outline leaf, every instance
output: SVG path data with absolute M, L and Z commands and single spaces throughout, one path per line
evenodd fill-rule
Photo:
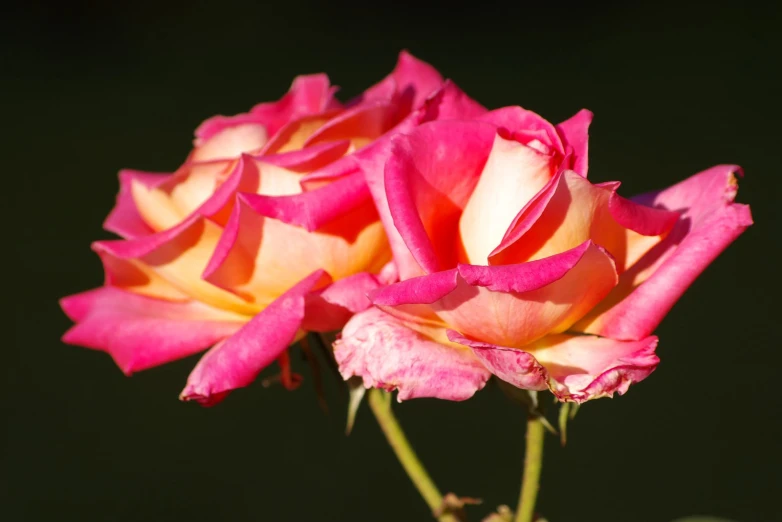
M 347 382 L 349 393 L 348 411 L 346 429 L 346 435 L 350 435 L 354 424 L 357 412 L 362 400 L 366 393 L 366 389 L 363 384 L 363 380 L 359 377 L 351 377 Z

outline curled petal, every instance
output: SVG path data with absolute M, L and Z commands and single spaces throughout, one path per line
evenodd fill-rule
M 299 226 L 309 231 L 313 231 L 323 226 L 327 223 L 369 201 L 370 195 L 362 173 L 355 172 L 321 188 L 299 194 L 280 196 L 269 196 L 262 194 L 242 194 L 243 201 L 258 214 L 279 220 L 286 223 Z
M 187 401 L 194 400 L 204 405 L 211 405 L 223 399 L 228 392 L 248 385 L 253 382 L 261 370 L 277 359 L 294 340 L 301 326 L 305 311 L 305 295 L 313 289 L 328 283 L 329 277 L 322 271 L 316 271 L 295 285 L 253 318 L 232 336 L 205 354 L 188 377 L 187 385 L 179 397 Z
M 633 198 L 643 204 L 680 214 L 681 218 L 667 237 L 621 277 L 619 285 L 598 307 L 575 326 L 576 330 L 621 339 L 640 339 L 650 334 L 694 280 L 712 261 L 752 223 L 749 206 L 733 203 L 738 188 L 734 172 L 740 172 L 739 166 L 723 165 L 709 169 L 667 189 Z
M 593 117 L 593 112 L 583 109 L 572 117 L 556 126 L 557 131 L 561 137 L 565 148 L 565 154 L 570 156 L 572 163 L 570 168 L 582 176 L 586 178 L 588 167 L 588 129 Z
M 108 352 L 126 375 L 185 357 L 203 350 L 238 331 L 248 317 L 217 309 L 196 301 L 178 302 L 149 298 L 108 286 L 63 298 L 60 303 L 66 314 L 76 323 L 63 337 L 63 342 Z
M 319 113 L 339 107 L 339 103 L 334 97 L 335 89 L 330 84 L 328 77 L 324 74 L 301 75 L 294 79 L 288 93 L 276 102 L 267 102 L 259 104 L 252 108 L 250 113 L 258 118 L 265 126 L 269 136 L 273 136 L 289 121 L 305 116 Z
M 615 393 L 624 394 L 631 384 L 643 380 L 655 369 L 660 360 L 654 353 L 657 343 L 657 337 L 648 337 L 639 341 L 621 341 L 593 336 L 573 335 L 550 335 L 521 350 L 471 340 L 454 331 L 448 331 L 449 340 L 469 346 L 485 366 L 497 377 L 520 388 L 535 390 L 550 389 L 559 400 L 581 403 L 593 399 L 607 396 L 611 397 Z
M 361 377 L 366 388 L 375 387 L 390 390 L 398 390 L 398 400 L 427 397 L 459 401 L 467 399 L 483 387 L 490 375 L 486 369 L 469 350 L 447 340 L 444 329 L 428 328 L 417 325 L 415 330 L 404 323 L 376 308 L 371 308 L 356 315 L 348 322 L 343 330 L 341 339 L 334 344 L 334 353 L 342 375 L 346 380 L 354 376 Z
M 116 204 L 104 222 L 103 226 L 105 230 L 112 232 L 126 239 L 132 239 L 149 235 L 154 233 L 154 229 L 147 223 L 139 212 L 133 199 L 132 188 L 133 183 L 139 183 L 148 188 L 152 188 L 165 182 L 171 175 L 166 173 L 150 173 L 125 169 L 119 172 L 120 189 L 116 200 Z
M 151 186 L 134 180 L 131 185 L 131 193 L 138 212 L 155 231 L 162 231 L 175 226 L 205 205 L 210 205 L 209 201 L 215 197 L 215 190 L 221 179 L 233 168 L 233 161 L 213 161 L 200 163 L 186 163 L 171 176 L 161 183 Z
M 349 103 L 352 104 L 361 104 L 375 101 L 394 102 L 398 117 L 402 117 L 419 106 L 437 89 L 442 85 L 443 79 L 437 70 L 429 64 L 414 57 L 408 51 L 402 50 L 399 55 L 395 69 L 382 81 L 366 90 L 362 95 Z
M 487 109 L 471 98 L 450 80 L 446 80 L 440 88 L 436 91 L 426 100 L 421 109 L 422 113 L 422 121 L 447 120 L 472 120 L 478 118 L 487 112 Z
M 480 117 L 481 120 L 489 122 L 497 126 L 503 134 L 520 143 L 527 145 L 533 142 L 532 146 L 536 146 L 543 152 L 549 154 L 557 153 L 561 156 L 565 156 L 565 149 L 557 129 L 549 122 L 542 117 L 535 113 L 517 106 L 510 106 L 490 111 Z

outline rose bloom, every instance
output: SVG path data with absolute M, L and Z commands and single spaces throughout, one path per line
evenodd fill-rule
M 341 328 L 351 314 L 369 307 L 366 292 L 379 286 L 394 270 L 382 272 L 392 256 L 378 215 L 354 156 L 381 146 L 390 135 L 443 115 L 461 116 L 462 94 L 430 66 L 403 52 L 392 74 L 351 102 L 342 106 L 324 74 L 300 76 L 281 100 L 257 105 L 244 115 L 212 117 L 196 129 L 194 147 L 182 166 L 171 175 L 121 170 L 118 202 L 103 226 L 124 239 L 97 242 L 92 246 L 101 259 L 106 273 L 105 286 L 61 300 L 63 310 L 76 324 L 62 337 L 65 342 L 108 352 L 126 375 L 211 348 L 194 368 L 181 397 L 211 405 L 231 390 L 250 384 L 264 367 L 277 360 L 282 368 L 283 383 L 293 387 L 286 348 L 309 331 L 323 332 Z
M 703 269 L 752 222 L 748 206 L 733 203 L 737 188 L 735 166 L 716 166 L 667 189 L 627 199 L 617 195 L 618 182 L 594 184 L 587 180 L 587 129 L 592 116 L 587 110 L 556 126 L 517 106 L 487 112 L 471 121 L 439 121 L 428 123 L 394 139 L 381 156 L 362 163 L 391 244 L 402 281 L 369 293 L 374 306 L 349 320 L 334 348 L 343 378 L 362 376 L 365 386 L 399 390 L 398 400 L 420 397 L 464 400 L 476 393 L 492 375 L 523 390 L 551 390 L 559 400 L 578 402 L 625 392 L 630 384 L 646 378 L 657 366 L 655 327 Z

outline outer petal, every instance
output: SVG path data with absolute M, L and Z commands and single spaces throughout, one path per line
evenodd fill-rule
M 248 318 L 244 316 L 217 309 L 196 301 L 176 303 L 142 296 L 109 287 L 104 287 L 63 298 L 60 303 L 66 314 L 77 323 L 63 337 L 64 342 L 96 349 L 108 352 L 126 375 L 194 354 L 235 333 Z
M 622 341 L 590 336 L 554 335 L 545 337 L 536 343 L 521 350 L 469 340 L 455 331 L 448 331 L 448 337 L 453 341 L 471 347 L 474 353 L 494 375 L 520 388 L 538 390 L 549 388 L 559 400 L 581 403 L 588 400 L 607 396 L 612 397 L 614 393 L 624 394 L 631 384 L 643 380 L 655 369 L 660 360 L 654 353 L 657 343 L 657 337 L 649 337 L 639 341 Z
M 484 386 L 490 374 L 470 351 L 447 341 L 443 329 L 424 328 L 418 325 L 414 331 L 402 322 L 376 308 L 371 308 L 366 311 L 355 315 L 344 328 L 341 339 L 334 344 L 334 353 L 343 378 L 347 379 L 353 376 L 361 376 L 365 386 L 399 391 L 398 400 L 427 397 L 458 401 L 467 399 Z
M 489 155 L 496 131 L 493 125 L 480 122 L 452 121 L 435 121 L 418 127 L 409 134 L 394 140 L 393 152 L 385 167 L 385 194 L 394 224 L 414 258 L 426 272 L 431 273 L 455 266 L 458 254 L 458 220 L 478 180 Z M 401 273 L 403 279 L 410 277 L 409 273 Z
M 620 273 L 631 266 L 663 238 L 679 218 L 677 213 L 636 204 L 622 198 L 616 194 L 618 183 L 594 185 L 573 171 L 564 171 L 559 174 L 518 214 L 501 243 L 492 253 L 489 259 L 492 264 L 507 264 L 539 259 L 570 249 L 590 239 L 608 250 L 616 260 Z
M 293 342 L 300 328 L 305 312 L 305 294 L 329 280 L 324 271 L 316 271 L 297 284 L 263 310 L 231 337 L 205 354 L 190 374 L 185 388 L 179 397 L 183 400 L 195 400 L 205 405 L 211 405 L 223 399 L 227 393 L 235 389 L 245 387 L 255 380 L 260 371 L 280 356 L 283 351 Z
M 126 239 L 132 239 L 149 235 L 155 232 L 148 224 L 139 212 L 133 199 L 132 190 L 133 183 L 139 183 L 148 188 L 152 188 L 162 183 L 172 175 L 167 173 L 150 173 L 126 169 L 119 172 L 120 189 L 117 197 L 116 204 L 104 222 L 103 226 L 105 230 L 112 232 Z
M 667 189 L 634 198 L 641 203 L 680 213 L 682 218 L 666 239 L 652 250 L 635 266 L 623 275 L 618 286 L 601 305 L 576 325 L 577 330 L 622 339 L 640 339 L 650 334 L 693 281 L 712 261 L 752 223 L 749 206 L 732 203 L 738 190 L 734 172 L 741 172 L 738 166 L 723 165 L 709 169 Z
M 588 168 L 588 129 L 594 115 L 586 109 L 583 109 L 574 116 L 556 126 L 565 147 L 565 153 L 570 155 L 572 160 L 570 168 L 582 176 L 586 177 Z

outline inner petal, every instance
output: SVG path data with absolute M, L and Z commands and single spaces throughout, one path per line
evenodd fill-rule
M 500 243 L 506 231 L 518 213 L 536 193 L 542 189 L 553 175 L 555 166 L 552 157 L 516 141 L 505 139 L 498 135 L 495 139 L 491 152 L 478 182 L 460 218 L 459 227 L 463 250 L 460 261 L 480 265 L 488 264 L 489 255 Z

